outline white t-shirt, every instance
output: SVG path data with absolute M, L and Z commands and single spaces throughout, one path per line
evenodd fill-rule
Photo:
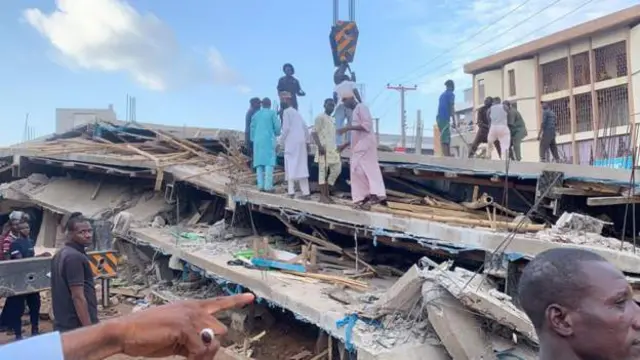
M 491 126 L 495 125 L 506 126 L 508 125 L 507 118 L 508 117 L 507 113 L 503 104 L 495 104 L 490 107 L 490 112 Z
M 354 97 L 354 90 L 356 89 L 356 85 L 355 82 L 346 80 L 335 86 L 334 90 L 337 94 L 338 104 L 341 104 L 343 98 Z

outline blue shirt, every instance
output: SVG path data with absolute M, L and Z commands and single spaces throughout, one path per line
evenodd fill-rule
M 451 111 L 455 101 L 455 96 L 453 91 L 447 89 L 440 95 L 439 100 L 437 119 L 442 120 L 450 120 L 451 116 L 452 116 Z
M 0 346 L 0 359 L 28 359 L 51 360 L 64 360 L 60 332 L 53 332 L 47 334 L 41 335 L 18 341 L 5 345 Z
M 10 248 L 10 254 L 12 259 L 21 258 L 30 258 L 35 256 L 34 247 L 34 242 L 29 238 L 21 237 L 16 239 L 11 243 Z

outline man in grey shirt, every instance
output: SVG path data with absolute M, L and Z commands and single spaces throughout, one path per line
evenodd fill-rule
M 556 142 L 556 114 L 550 109 L 549 104 L 543 102 L 542 105 L 543 112 L 542 113 L 542 121 L 538 136 L 539 144 L 539 154 L 541 162 L 549 162 L 548 153 L 551 152 L 555 162 L 560 162 L 560 159 Z

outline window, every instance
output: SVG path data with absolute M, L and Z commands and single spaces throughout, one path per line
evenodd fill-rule
M 516 94 L 516 86 L 515 71 L 516 70 L 512 69 L 508 71 L 509 89 L 509 96 L 515 96 Z
M 486 98 L 485 91 L 484 79 L 480 79 L 477 81 L 478 95 L 479 103 L 481 104 L 483 103 L 485 98 Z

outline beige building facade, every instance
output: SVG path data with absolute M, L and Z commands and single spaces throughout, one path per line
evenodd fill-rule
M 523 144 L 523 161 L 539 161 L 539 143 L 536 139 L 541 121 L 541 102 L 548 102 L 557 117 L 557 141 L 562 162 L 577 164 L 599 164 L 630 155 L 636 148 L 640 106 L 640 4 L 632 7 L 464 65 L 465 72 L 473 76 L 473 103 L 476 110 L 482 105 L 485 96 L 500 97 L 515 103 L 527 125 L 528 135 Z

